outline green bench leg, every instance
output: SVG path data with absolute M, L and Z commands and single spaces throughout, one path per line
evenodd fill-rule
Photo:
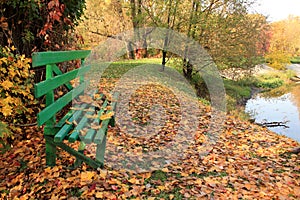
M 115 127 L 115 117 L 113 116 L 110 121 L 109 124 L 111 127 Z
M 48 140 L 50 139 L 46 139 L 46 165 L 49 166 L 55 166 L 56 164 L 56 147 L 53 143 Z
M 82 154 L 84 154 L 84 150 L 86 145 L 85 144 L 84 142 L 80 142 L 80 144 L 78 148 L 78 152 Z M 83 160 L 78 158 L 78 156 L 76 159 L 73 167 L 76 168 L 80 166 L 83 162 Z
M 102 167 L 102 164 L 92 159 L 77 151 L 67 145 L 62 142 L 54 142 L 53 138 L 52 138 L 49 136 L 45 136 L 46 139 L 48 139 L 49 143 L 56 146 L 61 148 L 77 158 L 81 160 L 86 163 L 93 168 L 97 169 L 98 167 Z
M 104 165 L 104 159 L 106 144 L 106 135 L 105 135 L 101 144 L 97 144 L 96 157 L 96 161 L 102 163 L 100 164 Z

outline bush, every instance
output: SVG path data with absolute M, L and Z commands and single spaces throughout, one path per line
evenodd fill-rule
M 265 58 L 267 63 L 272 67 L 276 69 L 282 70 L 285 69 L 285 66 L 290 63 L 290 56 L 287 54 L 286 53 L 277 51 L 278 52 L 272 52 L 268 54 L 267 54 Z
M 34 73 L 29 70 L 30 66 L 30 59 L 26 58 L 25 59 L 25 55 L 19 55 L 14 53 L 15 48 L 4 47 L 4 48 L 0 46 L 0 57 L 1 55 L 0 64 L 1 65 L 0 72 L 0 120 L 9 124 L 18 123 L 27 123 L 32 120 L 31 116 L 34 112 L 33 108 L 36 104 L 34 97 L 31 92 L 33 85 L 33 79 Z

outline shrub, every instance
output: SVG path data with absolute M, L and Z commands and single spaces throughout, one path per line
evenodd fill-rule
M 31 116 L 34 112 L 33 107 L 36 103 L 33 95 L 31 91 L 33 87 L 33 79 L 34 73 L 30 71 L 30 59 L 26 58 L 25 55 L 19 55 L 14 53 L 15 48 L 4 47 L 0 47 L 0 66 L 1 64 L 0 72 L 0 120 L 9 124 L 16 123 L 26 123 L 32 120 Z
M 272 67 L 280 70 L 285 69 L 285 66 L 290 63 L 290 56 L 287 54 L 286 53 L 277 51 L 278 52 L 272 52 L 266 55 L 266 62 Z

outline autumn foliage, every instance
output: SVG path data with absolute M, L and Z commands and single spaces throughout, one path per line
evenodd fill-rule
M 270 47 L 266 56 L 267 62 L 273 67 L 277 69 L 284 69 L 286 64 L 290 63 L 291 58 L 296 57 L 300 55 L 300 41 L 299 37 L 300 31 L 300 17 L 294 16 L 289 16 L 287 19 L 270 24 L 270 30 L 271 34 L 270 41 Z
M 31 121 L 31 117 L 33 112 L 34 112 L 33 107 L 36 103 L 33 96 L 32 91 L 33 86 L 32 82 L 33 82 L 34 73 L 30 69 L 30 59 L 26 58 L 25 59 L 25 55 L 14 54 L 15 47 L 10 48 L 6 47 L 0 49 L 0 53 L 1 57 L 0 62 L 1 67 L 0 70 L 1 71 L 0 76 L 0 119 L 10 124 L 26 123 Z
M 35 51 L 56 50 L 66 49 L 74 46 L 73 41 L 78 39 L 79 37 L 72 31 L 78 22 L 83 12 L 85 5 L 85 0 L 44 0 L 36 1 L 8 0 L 0 1 L 0 46 L 10 46 L 14 45 L 21 54 L 25 54 L 27 57 L 31 57 L 31 53 Z

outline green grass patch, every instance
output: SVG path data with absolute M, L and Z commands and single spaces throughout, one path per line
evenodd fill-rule
M 167 173 L 160 170 L 157 170 L 153 172 L 150 178 L 154 180 L 159 180 L 163 182 L 167 180 Z
M 212 172 L 207 172 L 199 174 L 195 173 L 193 173 L 190 175 L 198 178 L 203 178 L 211 176 L 216 177 L 225 177 L 229 175 L 225 172 L 226 171 L 222 172 L 210 171 Z
M 234 97 L 235 99 L 248 98 L 251 96 L 251 89 L 249 85 L 244 84 L 244 81 L 238 81 L 228 80 L 224 80 L 224 85 L 226 92 L 226 94 L 230 96 L 230 97 Z
M 180 192 L 182 189 L 178 187 L 176 187 L 170 191 L 163 191 L 157 195 L 157 199 L 170 199 L 170 196 L 171 194 L 174 195 L 173 198 L 173 200 L 179 200 L 184 199 L 183 195 Z
M 106 78 L 121 78 L 125 73 L 134 68 L 140 66 L 150 64 L 155 64 L 160 65 L 161 63 L 161 59 L 157 58 L 151 58 L 147 59 L 129 60 L 123 60 L 110 63 L 106 62 L 102 63 L 98 63 L 96 62 L 91 65 L 91 69 L 90 74 L 93 75 L 97 74 L 101 74 L 101 77 Z
M 79 187 L 74 187 L 70 188 L 67 192 L 71 197 L 80 197 L 82 194 L 83 193 Z
M 253 83 L 253 79 L 249 78 L 245 79 L 244 79 L 237 81 L 236 81 L 225 79 L 224 81 L 224 85 L 226 92 L 226 99 L 227 111 L 231 112 L 236 111 L 237 111 L 237 108 L 241 105 L 248 99 L 251 97 L 251 87 Z
M 288 84 L 291 77 L 295 76 L 295 74 L 294 72 L 290 70 L 285 70 L 287 71 L 275 71 L 260 75 L 255 77 L 256 79 L 254 84 L 257 87 L 265 89 L 271 89 L 278 88 L 284 85 L 284 84 Z
M 291 63 L 296 64 L 300 64 L 300 57 L 295 57 L 291 59 Z

